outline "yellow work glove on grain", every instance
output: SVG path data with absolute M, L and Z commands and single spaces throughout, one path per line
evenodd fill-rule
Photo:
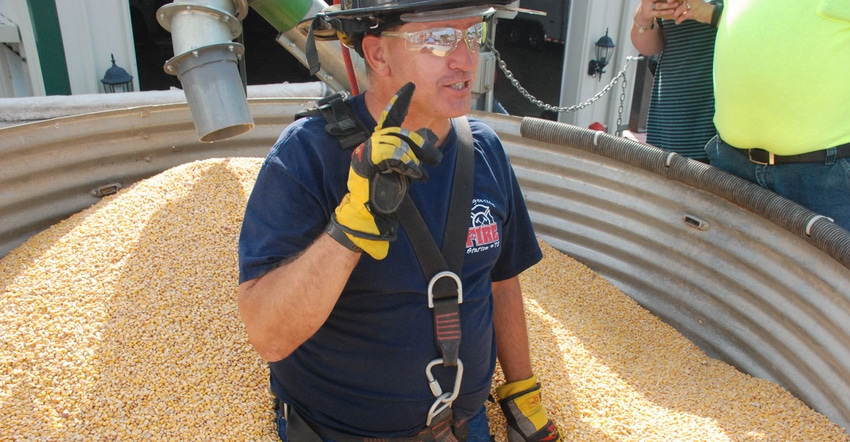
M 497 387 L 496 394 L 500 398 L 499 403 L 508 423 L 508 442 L 561 442 L 561 436 L 557 427 L 547 416 L 546 411 L 541 402 L 540 385 L 537 381 L 538 376 L 534 375 L 530 378 L 505 384 Z
M 368 140 L 353 150 L 347 186 L 349 190 L 332 216 L 331 223 L 345 234 L 354 245 L 378 260 L 385 258 L 388 252 L 389 242 L 395 239 L 398 222 L 395 213 L 406 194 L 412 179 L 425 180 L 428 176 L 421 162 L 438 165 L 442 155 L 434 145 L 437 138 L 429 129 L 423 128 L 413 132 L 399 127 L 406 115 L 414 90 L 414 83 L 408 83 L 396 93 L 382 114 L 375 131 Z

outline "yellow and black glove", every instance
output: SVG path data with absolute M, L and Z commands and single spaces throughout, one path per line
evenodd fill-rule
M 394 96 L 382 114 L 375 131 L 368 140 L 353 150 L 347 186 L 349 190 L 332 216 L 328 230 L 335 239 L 355 250 L 360 249 L 379 261 L 388 254 L 389 242 L 395 239 L 398 224 L 396 212 L 406 194 L 412 179 L 425 180 L 428 176 L 421 163 L 438 165 L 443 154 L 434 146 L 437 138 L 431 130 L 423 128 L 413 132 L 399 127 L 406 116 L 415 87 L 413 83 L 407 83 Z M 345 238 L 340 238 L 334 228 L 344 233 Z M 346 238 L 356 247 L 351 247 Z
M 506 418 L 508 425 L 508 442 L 560 442 L 562 438 L 557 427 L 548 417 L 541 401 L 540 385 L 537 381 L 537 376 L 533 374 L 531 378 L 504 384 L 496 388 L 496 392 L 499 398 L 500 406 Z

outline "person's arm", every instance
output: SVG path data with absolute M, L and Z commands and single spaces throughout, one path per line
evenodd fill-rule
M 654 55 L 663 51 L 665 44 L 664 33 L 656 21 L 658 18 L 673 19 L 677 25 L 687 20 L 693 20 L 716 26 L 723 8 L 723 1 L 718 0 L 715 5 L 701 0 L 685 0 L 681 1 L 673 0 L 641 0 L 634 13 L 633 22 L 630 33 L 630 38 L 634 47 L 643 55 Z
M 322 233 L 316 241 L 299 256 L 262 276 L 242 283 L 238 289 L 238 309 L 246 328 L 250 343 L 265 361 L 277 361 L 285 358 L 310 337 L 323 325 L 337 301 L 347 280 L 361 255 L 343 246 L 326 233 Z
M 497 342 L 497 354 L 506 382 L 495 389 L 500 405 L 508 424 L 508 442 L 541 442 L 546 441 L 561 442 L 562 438 L 557 425 L 549 419 L 541 400 L 541 386 L 532 368 L 521 286 L 517 276 L 509 279 L 493 283 L 494 311 L 494 324 Z
M 638 52 L 644 55 L 654 55 L 659 53 L 664 50 L 665 42 L 664 33 L 657 22 L 657 19 L 663 15 L 668 15 L 682 4 L 677 1 L 672 1 L 668 3 L 667 1 L 645 0 L 641 0 L 634 13 L 632 26 L 630 32 L 630 38 L 633 45 Z
M 502 281 L 494 282 L 492 286 L 494 302 L 494 324 L 497 342 L 497 352 L 499 361 L 507 382 L 511 382 L 528 378 L 532 376 L 532 371 L 521 287 L 518 276 Z

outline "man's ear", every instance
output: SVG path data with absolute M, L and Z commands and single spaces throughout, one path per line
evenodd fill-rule
M 369 66 L 372 70 L 374 74 L 381 75 L 387 75 L 389 71 L 389 65 L 386 56 L 386 52 L 384 46 L 384 41 L 379 37 L 372 35 L 365 35 L 362 41 L 363 56 Z

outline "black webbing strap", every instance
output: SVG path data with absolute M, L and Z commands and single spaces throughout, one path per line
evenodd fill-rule
M 310 116 L 322 115 L 327 122 L 324 129 L 327 133 L 336 138 L 343 150 L 353 149 L 369 138 L 370 134 L 362 124 L 351 107 L 348 103 L 348 93 L 339 92 L 316 101 L 316 107 L 295 114 L 295 119 Z
M 426 281 L 431 281 L 439 272 L 449 271 L 460 277 L 462 270 L 469 227 L 469 212 L 473 194 L 474 180 L 474 151 L 471 130 L 465 116 L 453 119 L 458 139 L 457 154 L 450 205 L 441 251 L 437 246 L 423 218 L 408 195 L 404 200 L 398 210 L 399 220 L 409 238 L 424 274 Z M 459 311 L 459 303 L 462 287 L 458 286 L 452 278 L 444 277 L 435 280 L 433 290 L 433 313 L 435 336 L 435 343 L 442 354 L 444 366 L 457 366 L 461 333 Z
M 305 42 L 305 57 L 308 64 L 310 75 L 313 76 L 320 70 L 321 66 L 315 40 L 314 29 L 322 24 L 318 17 L 313 20 L 310 26 Z

